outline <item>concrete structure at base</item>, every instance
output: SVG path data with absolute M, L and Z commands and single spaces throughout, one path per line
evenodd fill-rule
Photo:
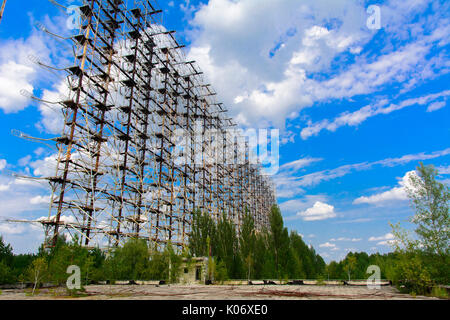
M 179 283 L 184 284 L 205 284 L 207 280 L 211 280 L 209 274 L 209 265 L 208 261 L 209 261 L 208 257 L 194 257 L 188 260 L 185 257 L 181 265 L 181 270 L 180 274 Z

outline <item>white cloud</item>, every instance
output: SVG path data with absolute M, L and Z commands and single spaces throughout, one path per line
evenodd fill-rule
M 24 231 L 24 226 L 22 225 L 6 223 L 0 223 L 0 234 L 14 235 L 15 234 L 22 234 Z
M 439 54 L 428 57 L 433 48 L 441 48 L 448 38 L 449 25 L 441 7 L 435 8 L 432 18 L 428 15 L 412 23 L 412 17 L 420 16 L 427 8 L 423 5 L 417 5 L 418 0 L 408 1 L 406 6 L 390 3 L 382 6 L 383 16 L 383 29 L 390 29 L 386 34 L 388 45 L 381 51 L 382 55 L 374 55 L 366 45 L 376 33 L 366 28 L 367 13 L 365 4 L 359 1 L 297 0 L 211 0 L 206 4 L 199 5 L 191 21 L 189 59 L 196 60 L 218 92 L 221 99 L 229 108 L 241 125 L 262 126 L 274 125 L 283 128 L 286 119 L 298 118 L 301 110 L 316 103 L 336 99 L 351 99 L 354 95 L 371 94 L 390 84 L 398 85 L 403 93 L 409 90 L 424 80 L 432 78 L 448 69 Z M 398 39 L 397 32 L 409 35 L 409 43 L 391 45 Z M 352 62 L 335 65 L 336 58 L 343 53 L 350 56 Z M 333 75 L 328 78 L 314 77 L 315 73 L 327 74 L 333 66 Z M 193 9 L 189 2 L 183 8 Z
M 438 170 L 439 174 L 447 175 L 450 174 L 450 166 L 444 167 L 446 166 L 442 166 L 435 168 Z
M 42 120 L 38 123 L 38 127 L 42 127 L 45 131 L 50 133 L 57 134 L 61 133 L 63 127 L 64 121 L 63 114 L 61 110 L 61 106 L 53 103 L 56 102 L 68 99 L 69 93 L 69 89 L 66 79 L 57 84 L 53 90 L 44 90 L 42 95 L 42 99 L 46 101 L 52 102 L 52 104 L 44 103 L 39 104 L 39 110 L 42 116 Z
M 450 148 L 447 149 L 433 152 L 428 154 L 426 153 L 410 154 L 395 158 L 389 158 L 377 161 L 360 163 L 340 166 L 339 168 L 324 170 L 308 174 L 298 177 L 291 176 L 281 173 L 274 178 L 277 189 L 283 190 L 283 196 L 292 196 L 304 192 L 303 188 L 316 185 L 326 181 L 328 181 L 345 176 L 356 171 L 360 171 L 372 169 L 373 167 L 378 165 L 386 167 L 392 167 L 398 165 L 403 165 L 410 162 L 433 159 L 448 155 L 450 154 Z
M 27 166 L 29 163 L 32 157 L 30 156 L 32 155 L 28 155 L 26 156 L 21 158 L 18 162 L 19 166 Z
M 368 241 L 380 241 L 393 240 L 395 238 L 393 234 L 392 233 L 388 233 L 382 236 L 377 237 L 373 236 L 368 239 Z
M 6 169 L 5 168 L 7 164 L 7 161 L 4 159 L 0 159 L 0 170 Z
M 30 203 L 33 204 L 49 204 L 50 202 L 50 196 L 42 196 L 38 195 L 30 199 Z
M 53 154 L 43 159 L 37 160 L 30 163 L 30 167 L 34 169 L 33 171 L 33 175 L 40 177 L 47 177 L 54 176 L 57 162 L 56 163 L 57 158 L 57 154 Z
M 6 113 L 12 113 L 20 111 L 27 107 L 30 102 L 29 98 L 21 94 L 21 90 L 25 90 L 33 94 L 35 83 L 38 79 L 37 65 L 32 63 L 30 57 L 38 57 L 45 60 L 49 57 L 50 51 L 42 33 L 32 31 L 32 35 L 26 39 L 10 40 L 2 42 L 0 46 L 0 108 Z
M 358 1 L 341 1 L 309 0 L 302 1 L 284 0 L 275 1 L 269 0 L 212 0 L 200 6 L 191 23 L 193 29 L 191 33 L 192 44 L 188 57 L 197 61 L 219 93 L 221 100 L 231 107 L 232 112 L 243 124 L 264 125 L 272 123 L 282 127 L 286 118 L 293 116 L 304 107 L 312 104 L 316 98 L 310 95 L 311 88 L 321 84 L 308 78 L 305 73 L 327 70 L 335 57 L 342 52 L 363 46 L 372 36 L 370 30 L 364 28 L 366 17 L 365 9 Z M 327 25 L 326 21 L 336 22 Z
M 384 192 L 370 196 L 363 196 L 358 198 L 353 201 L 354 204 L 361 204 L 363 203 L 379 205 L 383 205 L 389 202 L 396 201 L 401 201 L 408 200 L 408 198 L 405 187 L 412 187 L 409 181 L 411 176 L 416 175 L 416 171 L 408 171 L 404 176 L 399 182 L 400 186 L 396 187 Z
M 298 171 L 299 170 L 312 164 L 312 163 L 321 161 L 324 159 L 319 158 L 315 158 L 307 157 L 305 158 L 299 159 L 285 164 L 280 167 L 280 171 L 287 170 L 294 172 Z
M 322 244 L 320 244 L 319 247 L 324 248 L 336 248 L 336 245 L 332 243 L 328 242 Z
M 395 240 L 383 240 L 385 241 L 381 241 L 377 243 L 377 245 L 390 246 L 392 246 L 395 242 Z
M 353 112 L 344 112 L 332 121 L 327 120 L 323 120 L 315 123 L 309 122 L 307 127 L 302 129 L 301 134 L 302 139 L 306 140 L 312 136 L 316 136 L 323 130 L 327 130 L 333 132 L 343 126 L 357 126 L 369 118 L 382 114 L 388 114 L 392 112 L 400 110 L 404 108 L 416 105 L 425 105 L 437 99 L 444 97 L 448 97 L 450 94 L 450 89 L 436 94 L 431 94 L 417 98 L 405 100 L 398 104 L 392 104 L 388 105 L 388 101 L 384 99 L 373 105 L 369 105 Z M 445 102 L 437 102 L 429 105 L 427 111 L 429 112 L 437 110 L 445 105 Z
M 429 105 L 427 109 L 427 112 L 432 112 L 440 109 L 446 106 L 446 102 L 442 101 L 437 101 L 439 102 L 435 102 Z
M 303 211 L 313 206 L 317 202 L 324 202 L 328 201 L 327 196 L 321 195 L 305 195 L 298 199 L 293 199 L 280 203 L 280 207 L 281 211 L 285 214 L 295 214 L 299 212 L 299 211 Z M 287 219 L 297 219 L 298 217 L 296 214 L 295 216 L 287 217 Z
M 32 93 L 34 88 L 31 82 L 31 78 L 35 75 L 35 70 L 29 66 L 19 64 L 13 61 L 8 61 L 0 65 L 0 83 L 2 84 L 0 87 L 0 108 L 6 113 L 10 113 L 22 110 L 28 105 L 29 99 L 20 93 L 21 90 L 25 90 Z
M 305 210 L 306 211 L 301 211 L 296 214 L 304 219 L 302 220 L 308 221 L 312 221 L 323 220 L 336 217 L 336 214 L 334 210 L 334 206 L 318 201 L 312 206 L 312 207 Z
M 1 184 L 0 185 L 0 191 L 5 191 L 9 190 L 10 186 L 9 185 Z
M 333 238 L 328 241 L 334 242 L 341 241 L 354 242 L 358 242 L 362 240 L 361 238 L 350 238 L 344 237 L 340 237 L 336 239 L 334 238 Z

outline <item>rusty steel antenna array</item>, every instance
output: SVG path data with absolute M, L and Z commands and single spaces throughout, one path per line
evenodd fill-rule
M 276 202 L 275 190 L 270 179 L 262 174 L 262 165 L 252 161 L 248 144 L 229 136 L 228 130 L 236 126 L 221 104 L 216 101 L 216 93 L 205 81 L 199 67 L 192 61 L 188 61 L 173 33 L 161 25 L 161 12 L 154 1 L 86 0 L 80 8 L 81 22 L 79 33 L 71 38 L 74 54 L 74 64 L 64 70 L 69 93 L 58 103 L 63 114 L 64 128 L 61 136 L 53 139 L 58 151 L 55 160 L 54 175 L 45 178 L 51 186 L 51 194 L 48 218 L 39 220 L 45 229 L 47 246 L 52 247 L 61 233 L 77 234 L 84 246 L 114 247 L 124 243 L 129 238 L 140 238 L 162 246 L 170 242 L 182 250 L 188 243 L 193 213 L 198 210 L 209 214 L 217 221 L 223 212 L 227 214 L 239 230 L 246 210 L 253 217 L 257 231 L 267 227 L 270 209 Z M 176 137 L 181 138 L 185 146 L 182 152 L 176 152 Z M 207 132 L 219 132 L 213 148 L 213 139 Z M 199 157 L 208 153 L 211 157 Z M 243 157 L 243 161 L 236 161 L 238 157 Z M 244 151 L 240 156 L 236 150 Z M 176 136 L 181 131 L 186 134 Z

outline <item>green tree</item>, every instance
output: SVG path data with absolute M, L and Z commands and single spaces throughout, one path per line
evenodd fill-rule
M 46 281 L 49 275 L 48 270 L 48 265 L 46 259 L 42 257 L 38 257 L 40 258 L 35 259 L 32 263 L 28 270 L 27 276 L 27 280 L 31 281 L 33 283 L 33 287 L 32 294 L 34 295 L 36 288 L 41 285 L 44 281 Z
M 0 234 L 0 284 L 2 284 L 11 283 L 15 281 L 15 279 L 12 268 L 14 259 L 13 251 L 11 245 L 9 244 L 5 244 L 5 243 L 2 236 Z
M 410 220 L 416 227 L 415 232 L 419 239 L 415 244 L 428 253 L 435 254 L 444 257 L 449 254 L 450 228 L 449 210 L 450 194 L 450 187 L 436 180 L 438 172 L 432 165 L 426 166 L 421 163 L 416 169 L 417 175 L 409 175 L 410 186 L 406 187 L 407 194 L 411 201 L 416 213 Z
M 193 213 L 192 221 L 191 232 L 189 239 L 189 246 L 190 252 L 193 256 L 200 257 L 208 256 L 209 255 L 207 243 L 207 237 L 213 238 L 215 234 L 216 228 L 215 224 L 210 215 L 202 212 L 198 210 Z
M 450 188 L 437 180 L 438 172 L 432 165 L 425 166 L 421 162 L 416 169 L 416 174 L 409 174 L 406 190 L 415 213 L 409 220 L 415 227 L 414 232 L 406 231 L 399 223 L 391 225 L 395 239 L 392 244 L 397 254 L 398 267 L 395 273 L 397 280 L 409 283 L 408 286 L 417 293 L 422 293 L 426 292 L 430 282 L 446 284 L 450 282 L 450 268 L 449 247 L 450 225 L 449 212 Z
M 180 269 L 182 261 L 182 258 L 178 255 L 176 253 L 170 241 L 169 241 L 166 245 L 164 252 L 165 260 L 167 261 L 168 269 L 167 277 L 166 279 L 171 283 L 175 283 L 178 281 L 180 273 Z
M 278 279 L 286 274 L 287 270 L 287 266 L 289 251 L 289 236 L 287 228 L 284 228 L 283 219 L 280 210 L 277 205 L 272 206 L 269 218 L 271 235 L 271 249 L 273 250 L 275 262 L 275 273 Z
M 109 259 L 110 266 L 109 267 L 114 279 L 125 280 L 141 280 L 146 274 L 147 269 L 149 265 L 149 261 L 150 255 L 146 240 L 131 238 L 121 247 L 116 248 Z
M 58 285 L 64 284 L 68 279 L 67 268 L 71 265 L 75 265 L 79 267 L 81 272 L 81 278 L 82 284 L 88 284 L 89 280 L 89 273 L 92 271 L 93 259 L 90 254 L 88 249 L 82 246 L 78 237 L 74 237 L 72 242 L 68 243 L 64 240 L 60 238 L 57 241 L 55 247 L 51 248 L 50 253 L 41 250 L 40 257 L 45 258 L 48 263 L 48 267 L 49 281 L 50 281 Z
M 5 244 L 5 243 L 2 236 L 0 234 L 0 261 L 3 261 L 6 265 L 11 266 L 14 258 L 13 251 L 13 250 L 10 244 Z
M 252 273 L 253 266 L 254 260 L 256 239 L 254 221 L 250 214 L 247 212 L 244 217 L 241 229 L 239 244 L 240 248 L 240 254 L 245 263 L 247 276 L 247 279 L 250 280 Z
M 218 262 L 223 261 L 225 264 L 228 274 L 228 278 L 238 278 L 241 272 L 241 265 L 239 253 L 239 244 L 236 231 L 235 226 L 227 217 L 225 213 L 224 213 L 219 221 L 217 225 L 216 232 L 212 238 L 212 244 L 214 254 L 217 258 Z
M 345 269 L 347 273 L 349 282 L 351 279 L 351 272 L 355 269 L 357 261 L 356 257 L 352 254 L 350 252 L 347 256 L 345 264 Z

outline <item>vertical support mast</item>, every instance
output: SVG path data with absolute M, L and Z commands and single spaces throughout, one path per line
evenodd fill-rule
M 216 221 L 225 213 L 236 224 L 238 232 L 246 210 L 253 216 L 258 231 L 267 225 L 271 206 L 276 203 L 272 185 L 261 176 L 261 165 L 251 162 L 248 143 L 228 131 L 236 126 L 216 99 L 216 94 L 204 80 L 195 62 L 187 62 L 181 47 L 173 35 L 174 31 L 167 31 L 159 22 L 158 17 L 160 13 L 150 0 L 88 0 L 80 9 L 83 17 L 79 33 L 72 38 L 75 53 L 73 66 L 66 68 L 70 95 L 60 103 L 64 117 L 64 129 L 57 145 L 59 151 L 55 176 L 48 177 L 53 189 L 49 218 L 43 222 L 49 231 L 48 246 L 55 246 L 59 234 L 74 231 L 81 235 L 84 246 L 117 246 L 131 238 L 140 238 L 162 247 L 170 243 L 182 250 L 188 243 L 193 213 L 197 210 L 209 213 Z M 183 132 L 184 150 L 180 155 L 176 151 L 176 134 L 180 128 Z

